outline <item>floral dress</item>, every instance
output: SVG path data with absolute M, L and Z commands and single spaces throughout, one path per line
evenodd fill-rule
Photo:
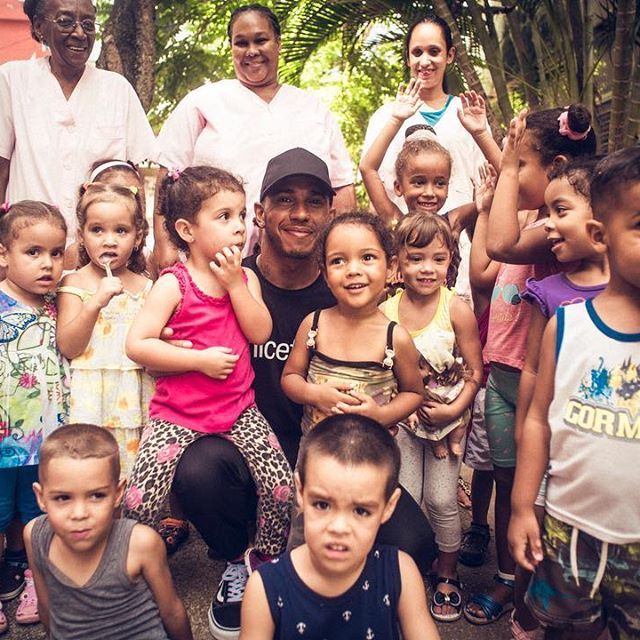
M 141 366 L 126 357 L 125 348 L 126 336 L 135 316 L 143 305 L 152 284 L 149 280 L 144 289 L 136 295 L 126 291 L 112 298 L 108 305 L 102 309 L 95 324 L 89 343 L 85 351 L 71 361 L 71 421 L 100 425 L 110 430 L 118 442 L 121 466 L 121 477 L 127 477 L 132 469 L 139 444 L 142 427 L 148 420 L 148 406 L 154 390 L 154 382 Z M 61 286 L 59 292 L 75 294 L 85 302 L 94 292 L 71 286 Z
M 0 468 L 9 468 L 39 464 L 39 447 L 47 435 L 67 422 L 69 393 L 68 365 L 57 349 L 55 333 L 56 308 L 53 298 L 47 297 L 42 307 L 37 308 L 26 306 L 0 290 Z

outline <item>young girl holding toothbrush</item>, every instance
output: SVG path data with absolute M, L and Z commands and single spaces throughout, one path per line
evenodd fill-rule
M 83 187 L 77 210 L 78 217 L 80 269 L 64 277 L 58 292 L 59 312 L 57 338 L 61 353 L 71 360 L 71 422 L 102 425 L 111 430 L 119 445 L 122 477 L 127 477 L 133 466 L 138 447 L 142 425 L 146 422 L 149 401 L 153 390 L 152 380 L 139 365 L 127 357 L 124 348 L 127 332 L 151 288 L 151 281 L 143 275 L 145 268 L 143 249 L 148 226 L 136 188 L 90 182 Z
M 292 492 L 291 470 L 277 439 L 255 404 L 252 384 L 254 376 L 250 361 L 249 343 L 262 344 L 271 334 L 271 319 L 262 299 L 259 282 L 253 271 L 241 267 L 241 250 L 246 240 L 245 195 L 241 182 L 225 171 L 202 166 L 169 172 L 162 185 L 161 202 L 167 230 L 177 247 L 187 252 L 186 263 L 179 262 L 163 272 L 133 324 L 127 340 L 127 354 L 137 362 L 156 371 L 174 374 L 157 380 L 155 393 L 150 406 L 150 421 L 144 431 L 138 456 L 126 490 L 126 516 L 154 525 L 171 486 L 175 470 L 187 445 L 204 435 L 215 434 L 231 440 L 240 451 L 250 469 L 258 490 L 258 511 L 255 547 L 248 550 L 245 559 L 250 572 L 259 564 L 283 551 L 288 533 Z M 171 327 L 175 339 L 192 341 L 193 349 L 182 349 L 159 339 L 164 326 Z

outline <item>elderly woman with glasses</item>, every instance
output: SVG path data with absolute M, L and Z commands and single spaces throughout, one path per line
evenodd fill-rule
M 49 48 L 50 55 L 40 59 L 10 62 L 0 66 L 0 201 L 16 201 L 27 198 L 56 204 L 64 215 L 69 230 L 68 243 L 74 239 L 76 227 L 75 209 L 78 187 L 86 178 L 89 167 L 98 160 L 112 158 L 138 163 L 154 155 L 155 139 L 137 95 L 127 80 L 119 74 L 98 69 L 87 63 L 96 38 L 96 10 L 90 0 L 24 0 L 24 11 L 30 19 L 33 38 Z

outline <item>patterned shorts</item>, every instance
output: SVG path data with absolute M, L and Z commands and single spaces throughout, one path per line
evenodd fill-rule
M 612 637 L 619 640 L 640 639 L 640 542 L 622 545 L 606 544 L 580 530 L 574 543 L 577 568 L 577 581 L 571 566 L 571 549 L 573 527 L 547 514 L 544 520 L 543 544 L 544 548 L 544 559 L 537 567 L 525 598 L 528 606 L 545 627 L 585 633 L 608 627 Z M 606 553 L 606 562 L 601 560 L 602 553 Z

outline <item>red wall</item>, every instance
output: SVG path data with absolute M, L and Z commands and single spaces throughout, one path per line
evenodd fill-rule
M 22 2 L 15 0 L 0 0 L 0 64 L 10 60 L 28 59 L 34 56 L 41 57 L 46 55 L 42 46 L 31 38 L 30 24 L 23 10 Z

